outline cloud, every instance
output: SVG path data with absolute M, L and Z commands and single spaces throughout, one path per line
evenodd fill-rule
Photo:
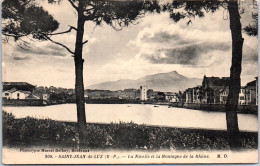
M 146 75 L 173 71 L 177 70 L 180 74 L 191 77 L 203 78 L 204 75 L 211 76 L 229 76 L 231 63 L 231 37 L 229 25 L 229 20 L 223 20 L 223 9 L 214 13 L 209 13 L 203 18 L 194 20 L 188 27 L 185 20 L 180 20 L 177 24 L 169 19 L 169 13 L 151 14 L 142 19 L 139 24 L 127 27 L 120 31 L 114 31 L 110 26 L 106 25 L 97 28 L 93 31 L 95 25 L 89 22 L 85 25 L 85 31 L 84 40 L 90 40 L 84 47 L 83 58 L 86 60 L 84 64 L 84 71 L 85 85 L 121 79 L 137 79 Z M 26 81 L 34 84 L 48 86 L 74 87 L 75 81 L 74 61 L 68 52 L 63 48 L 49 42 L 36 42 L 31 44 L 32 50 L 27 51 L 19 50 L 14 46 L 8 46 L 3 43 L 3 60 L 5 67 L 3 67 L 3 78 L 7 81 Z M 257 73 L 257 38 L 249 37 L 242 35 L 245 38 L 243 51 L 242 82 L 253 80 Z M 66 0 L 57 5 L 48 4 L 46 1 L 42 1 L 50 13 L 61 23 L 58 32 L 60 32 L 68 30 L 68 25 L 76 26 L 76 16 Z M 72 33 L 61 35 L 53 36 L 53 39 L 66 45 L 73 51 L 75 46 L 76 32 L 72 30 Z M 243 27 L 250 22 L 251 12 L 248 12 L 247 19 L 243 13 L 242 20 L 247 20 L 246 24 L 242 22 Z M 56 10 L 59 8 L 66 9 L 64 14 L 64 10 Z
M 165 64 L 174 64 L 193 65 L 208 65 L 206 64 L 201 64 L 206 58 L 206 60 L 212 58 L 212 56 L 208 54 L 213 54 L 214 51 L 227 51 L 230 49 L 230 45 L 226 43 L 222 43 L 200 42 L 201 43 L 190 44 L 186 44 L 182 46 L 170 48 L 166 48 L 156 49 L 154 53 L 152 54 L 146 54 L 144 53 L 139 56 L 142 57 L 148 60 L 152 63 Z
M 243 57 L 242 61 L 246 64 L 258 63 L 258 38 L 256 37 L 249 37 L 245 35 L 244 36 L 244 40 L 243 53 Z
M 208 31 L 205 32 L 201 30 L 197 29 L 189 29 L 191 28 L 184 29 L 178 24 L 168 24 L 160 25 L 153 25 L 149 28 L 146 28 L 138 34 L 137 38 L 133 41 L 129 42 L 129 45 L 138 47 L 140 50 L 138 56 L 149 61 L 154 64 L 172 64 L 193 65 L 206 66 L 215 63 L 211 60 L 215 58 L 212 55 L 216 52 L 222 54 L 226 54 L 230 52 L 231 48 L 231 41 L 229 33 L 225 32 L 215 31 L 212 32 Z
M 16 47 L 16 48 L 13 54 L 18 54 L 41 55 L 59 56 L 66 56 L 68 54 L 65 49 L 61 47 L 50 43 L 51 44 L 43 45 L 45 46 L 40 46 L 40 47 L 35 44 L 31 44 L 30 47 L 32 48 L 27 49 L 23 49 L 19 47 Z
M 30 57 L 26 56 L 23 57 L 15 56 L 14 55 L 13 60 L 19 60 L 17 61 L 26 60 L 32 59 Z

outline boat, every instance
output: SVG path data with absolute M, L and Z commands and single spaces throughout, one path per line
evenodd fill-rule
M 154 107 L 160 107 L 156 105 L 155 105 Z

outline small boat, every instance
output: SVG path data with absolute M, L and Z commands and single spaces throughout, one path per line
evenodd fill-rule
M 155 105 L 154 107 L 160 107 L 156 105 Z

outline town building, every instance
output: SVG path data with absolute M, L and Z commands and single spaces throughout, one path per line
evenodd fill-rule
M 172 92 L 166 92 L 165 95 L 165 100 L 167 101 L 171 101 L 173 98 L 175 94 Z
M 258 88 L 258 77 L 256 77 L 256 80 L 252 81 L 247 83 L 245 87 L 245 96 L 246 104 L 249 105 L 258 105 L 258 90 L 257 92 Z
M 147 100 L 147 86 L 140 86 L 140 100 L 145 101 Z
M 192 88 L 189 88 L 185 90 L 185 94 L 186 98 L 185 102 L 188 103 L 193 103 L 193 100 L 192 91 L 193 93 Z
M 226 104 L 227 102 L 229 91 L 229 86 L 230 78 L 228 77 L 207 77 L 205 75 L 201 86 L 186 89 L 185 93 L 186 97 L 186 103 L 203 103 L 222 104 Z M 241 105 L 257 105 L 258 103 L 257 99 L 258 97 L 258 91 L 257 93 L 258 85 L 258 77 L 255 78 L 257 79 L 246 84 L 246 86 L 240 88 L 239 95 L 238 104 Z
M 3 91 L 2 94 L 2 98 L 11 99 L 25 99 L 32 93 L 29 91 L 25 91 L 15 89 L 17 88 L 12 88 L 14 89 Z
M 14 99 L 18 100 L 25 99 L 39 99 L 39 97 L 32 94 L 32 92 L 35 88 L 36 87 L 28 83 L 24 82 L 3 82 L 3 86 L 2 97 L 4 99 Z
M 126 99 L 135 100 L 140 98 L 140 90 L 134 89 L 127 89 L 114 91 L 106 90 L 96 90 L 87 89 L 84 93 L 84 97 L 87 99 Z
M 201 88 L 200 86 L 196 86 L 198 87 L 189 88 L 185 91 L 186 95 L 186 103 L 202 103 Z
M 219 94 L 220 98 L 219 100 L 220 102 L 218 103 L 222 104 L 226 104 L 227 102 L 227 100 L 229 92 L 229 88 L 227 87 L 224 88 L 220 90 L 220 96 Z
M 27 91 L 28 91 L 32 92 L 35 88 L 35 86 L 30 84 L 26 82 L 2 82 L 3 87 L 3 91 L 10 90 L 14 88 L 18 90 Z
M 223 89 L 225 89 L 229 87 L 230 78 L 228 77 L 221 77 L 223 78 L 217 77 L 208 77 L 204 76 L 201 89 L 202 89 L 202 91 L 201 93 L 203 97 L 202 101 L 205 101 L 205 103 L 220 103 L 220 93 L 221 93 Z
M 192 91 L 193 103 L 201 103 L 202 96 L 201 95 L 201 87 L 199 86 L 192 88 Z
M 112 91 L 106 90 L 91 90 L 89 89 L 84 92 L 84 97 L 90 99 L 107 99 L 115 97 L 117 97 L 119 96 L 115 94 L 117 93 Z
M 246 99 L 245 95 L 246 97 L 245 92 L 245 87 L 241 87 L 240 89 L 238 103 L 240 105 L 245 105 L 246 103 Z
M 138 95 L 138 98 L 140 96 L 138 90 L 136 89 L 130 88 L 132 89 L 124 89 L 124 93 L 125 93 L 127 99 L 136 99 Z
M 158 93 L 160 93 L 160 91 L 153 91 L 152 89 L 148 89 L 147 92 L 147 98 L 148 100 L 157 101 L 159 97 Z
M 171 95 L 171 99 L 170 97 L 169 102 L 174 102 L 172 103 L 179 102 L 180 102 L 180 100 L 177 93 L 173 93 L 173 95 Z
M 173 92 L 165 92 L 165 100 L 171 102 L 179 102 L 179 99 L 177 94 Z
M 50 95 L 46 93 L 42 94 L 42 99 L 45 100 L 49 100 L 49 97 Z

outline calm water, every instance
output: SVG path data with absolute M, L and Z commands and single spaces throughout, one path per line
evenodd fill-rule
M 138 124 L 157 125 L 162 126 L 166 126 L 188 128 L 198 128 L 215 129 L 219 129 L 226 130 L 226 119 L 225 113 L 219 112 L 209 112 L 179 108 L 169 108 L 165 106 L 154 107 L 153 105 L 129 104 L 86 104 L 86 118 L 87 122 L 96 123 L 107 123 L 123 121 L 124 122 L 130 122 L 132 121 Z M 61 105 L 55 105 L 43 107 L 2 107 L 6 112 L 13 113 L 16 118 L 22 118 L 28 116 L 39 118 L 49 118 L 54 120 L 65 121 L 71 121 L 75 122 L 77 120 L 76 113 L 76 104 L 63 104 Z M 238 115 L 239 126 L 240 130 L 253 131 L 258 131 L 258 119 L 256 115 L 242 114 Z

